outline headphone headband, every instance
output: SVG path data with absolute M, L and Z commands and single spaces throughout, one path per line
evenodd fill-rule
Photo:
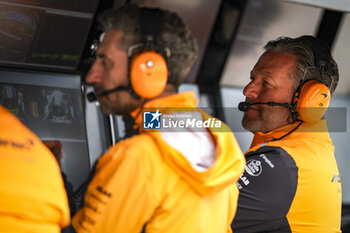
M 315 67 L 319 69 L 320 70 L 328 69 L 330 68 L 331 58 L 331 52 L 330 48 L 326 42 L 322 40 L 312 36 L 306 35 L 307 36 L 302 36 L 299 38 L 305 40 L 309 43 L 314 55 L 315 59 Z
M 141 43 L 148 45 L 155 46 L 156 42 L 161 35 L 161 33 L 163 29 L 163 13 L 160 9 L 142 8 L 140 9 L 139 20 L 140 29 Z M 154 49 L 156 48 L 151 48 Z

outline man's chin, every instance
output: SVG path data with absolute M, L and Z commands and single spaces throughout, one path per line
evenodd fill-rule
M 256 132 L 258 127 L 257 126 L 257 122 L 255 120 L 247 119 L 245 116 L 242 120 L 242 124 L 243 128 L 253 133 L 255 133 Z
M 244 114 L 244 116 L 242 120 L 242 126 L 247 130 L 253 133 L 258 132 L 258 131 L 261 132 L 265 131 L 265 127 L 266 125 L 264 121 L 256 114 L 257 112 L 255 111 L 253 112 L 246 112 L 246 114 Z
M 104 103 L 100 103 L 100 108 L 103 114 L 107 115 L 114 114 L 115 114 L 112 108 L 103 104 Z

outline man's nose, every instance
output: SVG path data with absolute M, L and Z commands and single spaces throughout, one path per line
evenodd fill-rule
M 254 80 L 255 81 L 251 81 L 248 85 L 246 85 L 243 91 L 243 94 L 247 97 L 251 99 L 257 99 L 258 97 L 259 91 L 259 87 L 258 83 Z
M 101 82 L 103 74 L 103 70 L 102 69 L 96 61 L 90 69 L 85 79 L 85 82 L 89 84 L 93 84 Z

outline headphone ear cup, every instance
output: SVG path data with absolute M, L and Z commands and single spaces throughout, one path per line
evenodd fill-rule
M 141 97 L 146 98 L 153 98 L 161 94 L 164 90 L 167 83 L 168 75 L 168 71 L 166 62 L 164 57 L 158 53 L 154 51 L 147 51 L 136 55 L 132 58 L 131 62 L 130 75 L 130 79 L 131 85 L 135 93 Z
M 331 96 L 330 92 L 327 86 L 315 80 L 310 80 L 305 83 L 302 87 L 300 91 L 299 97 L 297 99 L 298 102 L 296 108 L 296 112 L 298 112 L 300 119 L 305 122 L 310 123 L 314 123 L 321 119 L 324 115 L 329 105 Z

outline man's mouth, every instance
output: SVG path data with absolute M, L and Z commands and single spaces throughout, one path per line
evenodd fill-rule
M 102 88 L 94 88 L 94 92 L 96 93 L 96 96 L 100 98 L 104 91 Z
M 250 108 L 245 112 L 248 113 L 258 112 L 260 111 L 256 108 Z

